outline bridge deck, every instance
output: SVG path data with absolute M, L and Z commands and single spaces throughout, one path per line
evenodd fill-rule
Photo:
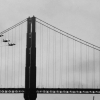
M 87 88 L 89 89 L 83 88 L 85 89 L 80 88 L 76 89 L 78 88 L 73 89 L 75 88 L 61 88 L 63 89 L 57 88 L 36 88 L 36 92 L 39 94 L 100 94 L 100 89 L 95 89 Z M 0 88 L 0 93 L 24 93 L 25 92 L 25 88 Z

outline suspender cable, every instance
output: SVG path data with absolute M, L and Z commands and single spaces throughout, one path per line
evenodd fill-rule
M 40 82 L 39 83 L 41 88 L 41 23 L 40 25 Z
M 94 64 L 93 68 L 94 66 L 94 68 L 93 72 L 94 70 L 93 77 L 93 88 L 95 88 L 95 55 L 95 49 L 93 49 L 93 55 L 94 61 L 92 62 L 94 62 L 93 66 Z
M 42 51 L 43 47 L 42 46 L 43 46 L 42 41 L 42 24 L 41 26 L 41 86 L 43 89 L 42 85 L 43 87 L 43 75 L 42 77 L 43 73 L 42 74 L 43 71 L 43 67 L 42 56 L 43 56 Z
M 7 81 L 8 73 L 8 54 L 7 52 L 7 57 L 6 64 L 7 62 L 6 67 L 6 86 L 7 88 L 7 83 L 8 79 Z M 9 39 L 8 37 L 9 33 L 8 35 L 9 31 L 7 34 L 8 34 L 7 37 Z M 8 45 L 7 47 L 7 51 L 6 52 L 8 51 Z
M 62 76 L 63 76 L 63 35 L 62 35 L 62 67 L 61 68 L 62 70 L 61 71 L 62 71 Z M 62 78 L 62 83 L 63 83 L 63 78 Z M 64 88 L 64 87 L 61 87 Z M 63 85 L 62 85 L 63 86 Z
M 20 32 L 21 38 L 21 88 L 22 86 L 22 29 L 23 23 L 21 26 L 21 34 Z
M 20 45 L 19 43 L 20 49 L 20 53 L 19 57 L 20 55 L 20 60 L 19 65 L 20 63 L 19 71 L 20 69 L 19 80 L 19 86 L 20 88 L 21 80 L 21 54 L 22 56 L 21 51 L 21 24 L 20 27 L 20 35 L 19 33 L 20 41 Z
M 86 46 L 86 88 L 88 88 L 88 46 Z
M 40 43 L 41 41 L 40 48 L 40 53 L 41 51 L 40 55 L 41 54 L 40 58 L 41 66 L 41 86 L 43 89 L 43 82 L 42 84 L 43 80 L 43 31 L 41 23 L 40 26 Z
M 6 46 L 5 48 L 5 88 L 6 86 Z M 7 38 L 5 33 L 5 40 Z
M 100 50 L 99 53 L 99 86 L 98 86 L 100 89 Z
M 68 89 L 69 87 L 69 38 L 67 38 L 67 50 L 68 48 L 67 52 L 68 56 L 67 54 L 68 58 Z
M 9 87 L 12 87 L 12 83 L 13 81 L 12 82 L 13 78 L 13 60 L 12 62 L 13 58 L 12 55 L 13 57 L 12 51 L 13 53 L 12 48 L 11 46 L 11 60 L 12 66 L 11 64 L 12 69 L 11 74 L 11 86 Z M 12 35 L 12 30 L 11 29 L 11 34 Z M 11 41 L 12 39 L 12 37 L 13 36 L 11 36 Z
M 93 67 L 92 78 L 92 89 L 94 86 L 94 48 L 93 50 Z
M 20 69 L 20 25 L 19 27 L 19 60 L 18 73 L 18 88 L 19 86 L 19 81 Z
M 81 50 L 80 51 L 81 57 L 80 61 L 81 59 L 81 82 L 80 86 L 82 89 L 82 44 L 80 44 Z
M 89 72 L 89 47 L 87 45 L 88 49 L 88 58 L 87 56 L 88 59 L 87 64 L 88 62 L 87 69 L 87 81 L 89 78 L 89 74 L 88 76 Z M 88 87 L 88 81 L 87 83 L 87 89 Z
M 2 75 L 2 47 L 1 48 L 1 77 Z M 1 78 L 1 89 L 2 87 L 2 76 Z M 2 46 L 2 41 L 1 40 L 1 44 Z
M 48 33 L 48 89 L 49 87 L 49 67 L 50 55 L 50 28 L 48 31 L 49 35 Z
M 61 63 L 60 67 L 61 75 L 61 79 L 60 84 L 61 82 L 61 89 L 63 85 L 62 84 L 63 79 L 62 81 L 62 76 L 63 72 L 62 74 L 63 68 L 63 36 L 61 34 L 61 40 L 60 38 L 61 44 Z
M 1 86 L 1 72 L 2 68 L 1 70 L 2 66 L 2 47 L 0 48 L 1 50 L 0 59 L 1 57 L 0 66 L 1 66 L 0 69 L 0 88 Z M 1 42 L 2 44 L 2 41 Z
M 48 27 L 47 29 L 47 49 L 46 62 L 46 86 L 48 89 Z
M 75 58 L 75 62 L 74 62 L 74 70 L 76 74 L 76 41 L 75 41 L 75 44 L 74 47 L 75 47 L 75 57 L 74 58 Z M 75 88 L 75 83 L 74 83 L 74 88 Z M 75 78 L 75 77 L 74 77 Z M 75 79 L 74 79 L 75 80 Z
M 7 48 L 8 53 L 7 51 L 8 56 L 7 63 L 7 89 L 8 87 L 8 71 L 9 59 L 9 47 L 7 47 L 8 49 Z M 8 40 L 9 38 L 9 30 L 8 32 Z
M 55 89 L 56 85 L 56 34 L 54 30 L 53 32 L 53 86 Z
M 41 83 L 42 81 L 42 88 L 43 86 L 43 26 L 41 26 L 41 29 L 42 33 L 41 31 L 42 40 L 41 38 L 42 42 L 41 40 L 42 46 L 42 52 L 41 50 L 42 53 L 42 57 L 41 55 L 42 59 L 42 78 Z
M 20 72 L 20 25 L 19 28 L 19 61 L 18 74 L 18 86 L 19 88 L 20 78 L 19 80 Z
M 79 86 L 80 88 L 81 76 L 81 65 L 79 62 Z M 80 61 L 81 63 L 81 44 L 80 46 Z
M 86 89 L 87 87 L 87 82 L 88 84 L 87 80 L 88 82 L 87 75 L 87 45 L 86 48 Z
M 56 31 L 55 33 L 55 88 L 56 86 Z
M 61 82 L 60 86 L 62 89 L 62 75 L 63 65 L 62 61 L 63 61 L 62 57 L 63 59 L 63 45 L 62 41 L 63 43 L 62 34 L 60 37 L 60 76 L 61 74 L 60 78 L 61 76 L 60 84 Z
M 80 73 L 79 78 L 80 82 L 79 80 L 79 86 L 81 89 L 82 83 L 82 44 L 80 42 L 80 69 L 79 73 Z
M 77 42 L 73 40 L 73 88 L 75 88 L 75 59 L 76 61 L 75 55 L 76 51 L 75 50 L 75 42 Z
M 16 49 L 14 47 L 14 89 L 15 87 L 15 60 L 16 62 L 15 57 L 15 51 Z M 15 37 L 14 39 L 16 43 L 16 27 L 15 29 L 15 33 L 14 31 Z
M 94 48 L 93 50 L 93 78 L 92 76 L 93 79 L 92 84 L 92 88 L 94 88 Z
M 13 45 L 12 47 L 12 88 L 13 86 L 14 73 L 14 66 L 13 63 L 14 65 L 13 60 L 14 60 L 13 55 Z M 13 42 L 13 28 L 12 30 L 12 44 Z
M 14 77 L 13 78 L 14 73 L 14 69 L 13 62 L 13 45 L 12 47 L 12 87 L 13 85 L 13 79 Z M 12 43 L 13 41 L 13 28 L 12 30 Z
M 60 88 L 62 84 L 61 85 L 62 80 L 61 69 L 62 71 L 61 66 L 61 34 L 60 36 L 60 75 L 59 73 L 60 77 L 59 75 L 60 79 L 59 78 Z
M 50 46 L 49 48 L 50 44 L 50 38 L 49 34 L 50 36 L 49 29 L 48 27 L 47 29 L 47 61 L 46 74 L 46 81 L 47 81 L 46 85 L 49 89 L 49 52 Z
M 68 67 L 67 69 L 68 65 L 68 47 L 67 49 L 68 45 L 67 44 L 69 43 L 66 42 L 66 89 L 67 87 L 67 82 L 68 78 L 67 80 L 68 75 L 67 74 L 68 74 L 67 71 Z
M 54 52 L 55 54 L 54 49 L 54 40 L 55 36 L 54 38 L 55 34 L 53 30 L 53 88 L 55 85 L 55 79 L 54 81 L 55 77 L 54 74 L 55 76 L 55 71 L 54 58 Z
M 80 86 L 80 63 L 79 66 L 79 82 L 78 89 Z
M 49 88 L 49 29 L 47 27 L 47 61 L 46 74 L 47 84 L 47 88 Z
M 73 41 L 73 89 L 74 87 L 74 39 Z

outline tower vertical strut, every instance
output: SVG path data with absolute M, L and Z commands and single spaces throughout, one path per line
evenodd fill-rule
M 27 38 L 26 51 L 26 61 L 25 74 L 25 91 L 24 96 L 25 100 L 29 100 L 29 83 L 30 79 L 29 81 L 29 76 L 30 62 L 30 45 L 31 41 L 30 40 L 30 36 L 29 36 L 31 32 L 31 18 L 29 18 L 31 17 L 27 18 Z
M 30 62 L 31 60 L 30 73 L 30 100 L 36 100 L 37 96 L 36 89 L 36 26 L 35 28 L 36 24 L 36 19 L 33 15 L 32 20 L 32 28 L 31 41 L 31 50 L 30 48 L 31 52 L 30 50 L 31 54 L 31 59 Z
M 24 96 L 25 100 L 36 100 L 37 96 L 36 89 L 36 35 L 35 26 L 36 18 L 33 16 L 31 19 L 30 16 L 27 20 L 27 40 L 26 55 L 26 61 L 25 76 L 25 91 Z

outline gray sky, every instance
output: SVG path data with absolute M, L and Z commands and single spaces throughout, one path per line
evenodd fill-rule
M 0 18 L 0 31 L 2 31 L 11 26 L 28 17 L 33 15 L 63 30 L 71 34 L 89 42 L 94 44 L 98 46 L 100 46 L 100 38 L 99 40 L 100 34 L 100 9 L 99 4 L 100 6 L 100 1 L 98 0 L 58 0 L 18 0 L 1 0 L 0 7 L 0 13 L 1 17 Z M 66 100 L 66 98 L 69 98 L 71 100 L 80 100 L 85 99 L 90 100 L 92 99 L 92 95 L 67 95 L 67 94 L 63 96 L 61 94 L 60 96 L 58 95 L 38 95 L 38 99 L 36 100 L 40 100 L 40 98 L 44 98 L 41 100 L 46 100 L 48 99 L 45 98 L 50 98 L 47 100 L 55 100 L 56 99 L 61 100 L 62 98 Z M 5 100 L 18 100 L 19 97 L 19 100 L 23 100 L 22 97 L 23 96 L 22 94 L 16 95 L 17 94 L 10 96 L 12 95 L 8 95 L 4 94 L 3 97 L 0 93 L 0 100 L 4 100 L 5 97 Z M 94 100 L 99 100 L 98 95 L 96 95 L 96 99 Z

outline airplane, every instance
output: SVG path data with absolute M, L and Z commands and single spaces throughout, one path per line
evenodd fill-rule
M 8 46 L 12 46 L 16 44 L 13 43 L 10 43 L 10 45 L 8 42 Z
M 11 40 L 4 40 L 3 38 L 3 42 L 9 42 Z
M 5 36 L 1 34 L 0 37 Z

